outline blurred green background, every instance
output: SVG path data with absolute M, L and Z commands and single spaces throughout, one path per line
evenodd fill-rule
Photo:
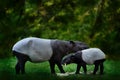
M 33 36 L 43 38 L 55 39 L 68 40 L 77 40 L 85 42 L 92 47 L 98 47 L 102 49 L 106 54 L 114 55 L 120 53 L 119 47 L 120 49 L 120 0 L 0 0 L 0 58 L 3 58 L 12 56 L 11 51 L 12 46 L 19 40 L 26 37 Z
M 0 0 L 0 79 L 5 80 L 23 80 L 27 79 L 32 80 L 38 79 L 47 80 L 83 80 L 119 80 L 120 72 L 120 57 L 119 59 L 120 53 L 120 0 Z M 34 64 L 29 62 L 26 65 L 26 70 L 27 74 L 23 75 L 15 75 L 15 71 L 14 67 L 16 63 L 16 59 L 13 56 L 11 51 L 12 47 L 17 41 L 26 37 L 31 37 L 29 36 L 33 36 L 35 37 L 52 39 L 71 40 L 77 40 L 85 42 L 91 47 L 98 47 L 102 49 L 107 55 L 107 59 L 105 63 L 105 75 L 102 76 L 98 75 L 95 76 L 91 75 L 73 75 L 62 77 L 55 75 L 51 75 L 49 66 L 48 62 L 38 64 Z M 77 66 L 72 64 L 68 66 L 65 68 L 64 66 L 65 71 L 70 72 L 74 72 Z M 93 67 L 88 66 L 88 71 L 94 70 L 93 69 Z M 55 72 L 59 73 L 59 71 L 57 67 Z

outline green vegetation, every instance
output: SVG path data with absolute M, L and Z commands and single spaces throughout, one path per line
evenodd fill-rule
M 85 80 L 94 80 L 92 79 L 97 80 L 118 80 L 120 79 L 119 75 L 120 77 L 120 61 L 118 60 L 108 60 L 104 63 L 105 67 L 105 74 L 103 75 L 97 75 L 99 74 L 95 75 L 90 74 L 86 75 L 83 74 L 79 75 L 71 74 L 68 76 L 61 76 L 53 75 L 50 73 L 49 64 L 50 63 L 46 62 L 35 64 L 28 62 L 27 61 L 26 67 L 26 71 L 27 73 L 23 75 L 16 75 L 15 72 L 14 67 L 16 63 L 16 59 L 14 58 L 10 58 L 8 59 L 4 59 L 0 60 L 0 79 L 3 80 L 36 80 L 34 79 L 41 80 L 82 80 L 80 79 Z M 68 66 L 64 67 L 65 71 L 70 72 L 74 72 L 76 68 L 76 65 L 74 64 L 69 64 L 71 65 L 66 65 Z M 88 68 L 88 72 L 92 71 L 94 66 L 87 66 Z M 59 74 L 59 71 L 56 65 L 57 74 L 58 72 Z
M 87 80 L 119 80 L 120 72 L 120 62 L 119 58 L 120 52 L 119 47 L 120 49 L 120 0 L 0 0 L 0 58 L 4 58 L 5 59 L 0 59 L 0 80 L 33 80 L 37 79 L 50 80 L 82 80 L 86 79 Z M 15 42 L 16 42 L 21 39 L 29 36 L 33 36 L 43 38 L 57 39 L 68 40 L 77 40 L 85 42 L 91 46 L 89 47 L 98 47 L 102 49 L 107 55 L 109 55 L 108 59 L 105 63 L 105 74 L 101 76 L 99 75 L 75 75 L 73 74 L 69 76 L 58 76 L 50 74 L 50 71 L 48 62 L 46 62 L 38 64 L 33 64 L 28 62 L 26 66 L 26 70 L 27 74 L 23 75 L 15 75 L 15 72 L 14 67 L 16 62 L 15 58 L 9 58 L 12 57 L 11 49 Z M 76 65 L 70 65 L 66 67 L 63 68 L 67 71 L 70 72 L 76 71 L 75 70 Z M 88 66 L 88 70 L 90 71 L 94 68 L 89 66 Z M 58 73 L 60 72 L 59 71 L 56 66 L 57 72 Z
M 3 0 L 5 1 L 0 0 L 0 58 L 4 58 L 12 55 L 11 53 L 11 49 L 14 44 L 14 43 L 23 38 L 31 36 L 34 36 L 42 38 L 58 39 L 67 40 L 76 40 L 83 41 L 90 45 L 90 47 L 98 47 L 102 49 L 105 53 L 113 55 L 115 54 L 119 54 L 120 52 L 119 47 L 120 49 L 120 41 L 119 43 L 120 37 L 120 22 L 119 24 L 120 18 L 120 0 Z

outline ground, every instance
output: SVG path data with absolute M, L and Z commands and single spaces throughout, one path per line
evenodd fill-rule
M 56 75 L 52 75 L 50 72 L 49 63 L 47 62 L 39 63 L 35 63 L 27 62 L 26 67 L 26 71 L 27 73 L 23 75 L 16 75 L 15 72 L 14 67 L 16 63 L 16 58 L 14 57 L 11 58 L 5 59 L 0 59 L 0 79 L 5 80 L 36 80 L 34 79 L 41 80 L 39 79 L 46 80 L 84 80 L 82 79 L 87 80 L 94 80 L 92 79 L 97 80 L 118 80 L 120 79 L 119 75 L 120 77 L 120 60 L 107 59 L 104 64 L 105 66 L 105 71 L 104 75 L 98 75 L 100 74 L 95 75 L 89 74 L 93 69 L 94 66 L 87 66 L 88 70 L 88 74 L 87 75 L 83 74 L 83 71 L 81 68 L 81 72 L 82 74 L 77 74 L 79 75 L 74 74 L 74 73 L 76 69 L 76 64 L 71 64 L 66 66 L 66 68 L 64 65 L 64 69 L 66 72 L 65 74 L 61 74 L 58 69 L 56 65 L 56 70 L 57 74 Z

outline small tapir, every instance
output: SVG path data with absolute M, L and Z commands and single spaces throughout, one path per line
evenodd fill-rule
M 102 51 L 98 48 L 88 48 L 90 49 L 80 50 L 82 51 L 77 51 L 77 52 L 73 54 L 69 54 L 63 58 L 61 63 L 64 64 L 76 63 L 77 64 L 77 68 L 75 73 L 78 74 L 79 74 L 79 71 L 82 65 L 85 75 L 87 72 L 86 64 L 94 64 L 95 66 L 93 73 L 93 74 L 97 74 L 96 73 L 98 70 L 99 65 L 100 67 L 100 74 L 103 74 L 104 67 L 103 63 L 105 60 L 105 54 L 102 52 L 104 51 Z
M 61 64 L 61 59 L 62 61 L 63 56 L 67 55 L 68 53 L 75 52 L 80 50 L 87 49 L 88 47 L 88 45 L 83 42 L 75 41 L 69 41 L 59 40 L 45 39 L 33 37 L 28 37 L 30 38 L 26 38 L 19 41 L 14 45 L 12 49 L 13 53 L 16 57 L 18 61 L 15 67 L 16 71 L 16 74 L 19 74 L 21 72 L 23 75 L 25 72 L 25 65 L 26 61 L 37 62 L 49 61 L 51 70 L 51 73 L 55 74 L 55 65 L 56 63 L 58 67 L 61 72 L 61 73 L 65 73 Z

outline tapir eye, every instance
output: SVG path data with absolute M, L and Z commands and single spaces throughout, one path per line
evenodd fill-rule
M 73 54 L 71 57 L 71 60 L 74 60 L 75 58 Z

